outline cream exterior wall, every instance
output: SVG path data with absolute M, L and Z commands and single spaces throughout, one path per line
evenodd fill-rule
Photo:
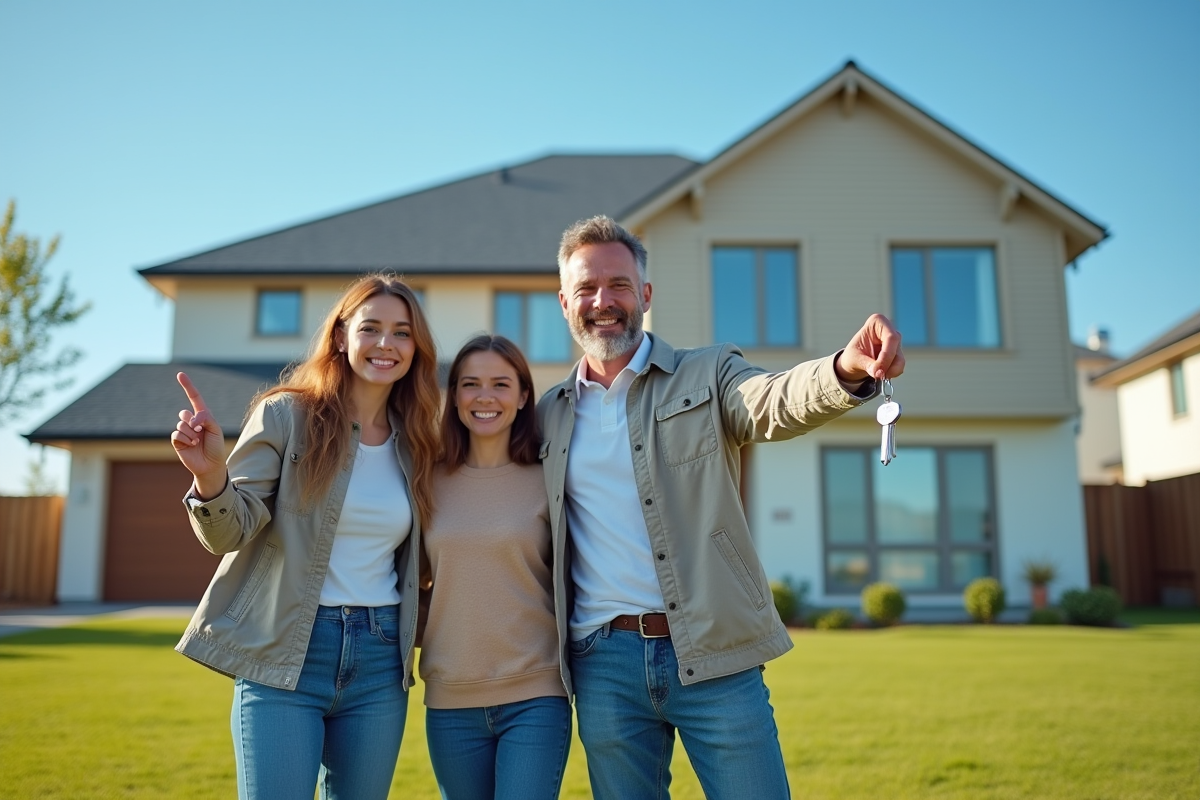
M 1103 485 L 1119 482 L 1121 471 L 1122 449 L 1116 389 L 1091 385 L 1088 376 L 1113 363 L 1111 358 L 1080 358 L 1077 362 L 1077 389 L 1080 405 L 1080 411 L 1076 441 L 1080 484 L 1098 484 Z
M 1158 480 L 1200 472 L 1200 353 L 1183 359 L 1184 380 L 1189 412 L 1178 417 L 1173 414 L 1169 371 L 1162 367 L 1117 387 L 1125 484 L 1142 485 L 1148 480 Z
M 903 446 L 974 445 L 992 447 L 998 538 L 999 576 L 1012 607 L 1030 604 L 1029 588 L 1022 577 L 1022 564 L 1027 560 L 1049 561 L 1058 568 L 1059 577 L 1050 588 L 1055 599 L 1064 589 L 1088 586 L 1086 547 L 1081 490 L 1075 475 L 1074 422 L 1067 420 L 1050 423 L 995 421 L 945 423 L 907 420 L 907 416 L 898 427 L 899 456 L 887 469 L 904 470 Z M 751 488 L 749 513 L 758 551 L 771 579 L 789 576 L 810 582 L 810 602 L 818 606 L 858 608 L 857 595 L 827 594 L 824 588 L 820 450 L 826 446 L 878 446 L 878 425 L 843 419 L 791 441 L 754 446 L 750 467 Z M 961 607 L 960 594 L 910 595 L 910 608 Z
M 1062 231 L 1020 202 L 1007 222 L 1000 217 L 999 186 L 987 176 L 866 97 L 860 97 L 850 117 L 842 114 L 838 103 L 827 103 L 711 178 L 705 185 L 700 219 L 695 218 L 692 204 L 684 200 L 644 224 L 655 296 L 654 329 L 677 346 L 704 345 L 713 340 L 710 251 L 713 244 L 795 244 L 800 249 L 802 349 L 749 351 L 752 362 L 780 367 L 842 348 L 871 312 L 891 313 L 889 248 L 893 245 L 994 245 L 1003 346 L 996 350 L 946 350 L 910 347 L 902 391 L 912 414 L 928 418 L 985 416 L 1063 418 L 1077 413 L 1073 347 L 1068 342 Z
M 62 525 L 57 591 L 58 601 L 99 601 L 103 599 L 103 578 L 110 462 L 123 460 L 150 461 L 154 460 L 175 461 L 174 452 L 165 433 L 161 442 L 76 442 L 72 444 L 69 484 Z

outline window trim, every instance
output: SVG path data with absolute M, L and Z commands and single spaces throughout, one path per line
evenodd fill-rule
M 806 284 L 808 271 L 803 266 L 805 243 L 803 238 L 787 237 L 763 237 L 750 240 L 735 238 L 712 238 L 704 242 L 707 259 L 708 319 L 708 340 L 713 343 L 719 343 L 716 338 L 716 298 L 714 289 L 713 258 L 714 250 L 718 248 L 739 248 L 755 250 L 755 266 L 756 274 L 755 301 L 759 310 L 764 308 L 767 299 L 764 251 L 771 249 L 789 249 L 795 252 L 796 318 L 795 332 L 796 340 L 790 344 L 777 345 L 765 343 L 765 314 L 756 314 L 758 343 L 752 345 L 736 342 L 732 343 L 747 351 L 768 351 L 773 352 L 803 350 L 810 338 L 806 329 L 810 315 L 806 311 L 804 301 L 810 294 L 809 288 Z
M 935 543 L 881 544 L 878 540 L 875 506 L 874 459 L 878 457 L 878 445 L 838 444 L 820 445 L 818 458 L 821 523 L 821 581 L 826 596 L 853 596 L 861 590 L 840 587 L 830 577 L 828 555 L 832 552 L 866 551 L 868 563 L 868 583 L 880 580 L 880 555 L 881 551 L 900 552 L 936 552 L 938 557 L 938 587 L 930 590 L 905 589 L 906 595 L 930 597 L 962 594 L 962 589 L 954 587 L 952 557 L 957 552 L 991 553 L 992 558 L 988 577 L 1001 578 L 1001 550 L 999 512 L 996 487 L 995 445 L 963 443 L 945 444 L 916 442 L 904 446 L 913 449 L 932 449 L 935 454 L 937 490 L 937 539 Z M 991 543 L 954 543 L 950 536 L 948 509 L 944 501 L 948 494 L 945 455 L 955 451 L 983 452 L 985 459 L 988 500 L 991 511 Z M 837 451 L 865 453 L 865 473 L 862 477 L 868 500 L 866 524 L 867 541 L 859 543 L 830 543 L 828 498 L 825 453 Z
M 926 326 L 931 335 L 936 331 L 936 324 L 931 318 L 934 312 L 931 250 L 938 249 L 987 248 L 992 250 L 998 343 L 995 347 L 944 346 L 933 343 L 922 344 L 906 343 L 904 348 L 928 353 L 944 353 L 981 355 L 1011 353 L 1011 337 L 1007 334 L 1011 329 L 1008 318 L 1008 304 L 1004 299 L 1007 294 L 1006 278 L 1008 270 L 1001 266 L 1006 263 L 1004 241 L 983 236 L 973 236 L 961 238 L 896 236 L 883 238 L 882 243 L 884 288 L 890 318 L 896 320 L 895 293 L 895 279 L 893 253 L 896 249 L 923 251 L 923 268 L 925 283 Z
M 290 286 L 258 286 L 255 292 L 253 326 L 253 336 L 257 338 L 270 339 L 281 339 L 302 337 L 304 330 L 304 291 L 302 287 Z M 266 332 L 262 330 L 262 303 L 263 295 L 268 293 L 275 294 L 283 294 L 290 293 L 295 294 L 297 300 L 296 327 L 294 332 Z

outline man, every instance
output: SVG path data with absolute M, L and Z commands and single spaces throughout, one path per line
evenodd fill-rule
M 680 351 L 641 329 L 653 293 L 646 279 L 646 251 L 638 239 L 605 216 L 578 222 L 564 233 L 559 251 L 560 301 L 572 335 L 585 353 L 574 374 L 541 398 L 542 451 L 556 553 L 556 601 L 561 641 L 566 641 L 581 739 L 586 751 L 593 794 L 600 800 L 668 797 L 671 755 L 677 730 L 708 798 L 783 798 L 790 792 L 761 665 L 793 647 L 773 605 L 767 579 L 755 552 L 739 496 L 740 448 L 747 443 L 785 440 L 807 432 L 875 396 L 877 381 L 903 372 L 900 336 L 888 320 L 874 314 L 841 353 L 772 375 L 749 364 L 732 344 Z

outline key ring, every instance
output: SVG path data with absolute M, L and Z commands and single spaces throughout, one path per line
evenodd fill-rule
M 894 393 L 894 389 L 891 382 L 887 377 L 882 380 L 882 393 L 885 402 L 891 402 L 891 399 Z

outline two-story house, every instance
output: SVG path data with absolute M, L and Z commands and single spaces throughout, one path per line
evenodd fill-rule
M 445 359 L 475 330 L 507 332 L 527 349 L 542 388 L 566 374 L 577 357 L 557 305 L 556 246 L 561 230 L 578 218 L 607 212 L 644 237 L 655 300 L 646 325 L 678 347 L 734 340 L 754 362 L 776 369 L 838 350 L 872 311 L 890 314 L 903 332 L 909 370 L 895 384 L 905 414 L 898 427 L 898 458 L 886 468 L 877 463 L 880 434 L 872 404 L 796 441 L 748 447 L 743 456 L 743 498 L 768 571 L 809 581 L 814 603 L 852 605 L 866 582 L 885 579 L 904 587 L 914 607 L 959 607 L 961 589 L 976 576 L 997 576 L 1018 604 L 1026 598 L 1020 564 L 1027 559 L 1051 560 L 1062 576 L 1056 588 L 1087 585 L 1087 561 L 1074 441 L 1078 405 L 1062 268 L 1107 236 L 1104 229 L 851 63 L 706 163 L 669 156 L 559 156 L 540 159 L 297 226 L 141 271 L 176 306 L 171 365 L 126 365 L 28 437 L 73 451 L 59 590 L 61 598 L 156 598 L 196 595 L 214 564 L 193 541 L 178 500 L 187 484 L 166 440 L 184 396 L 173 384 L 176 369 L 192 371 L 228 432 L 234 433 L 254 388 L 298 354 L 340 286 L 362 270 L 394 269 L 419 288 Z

